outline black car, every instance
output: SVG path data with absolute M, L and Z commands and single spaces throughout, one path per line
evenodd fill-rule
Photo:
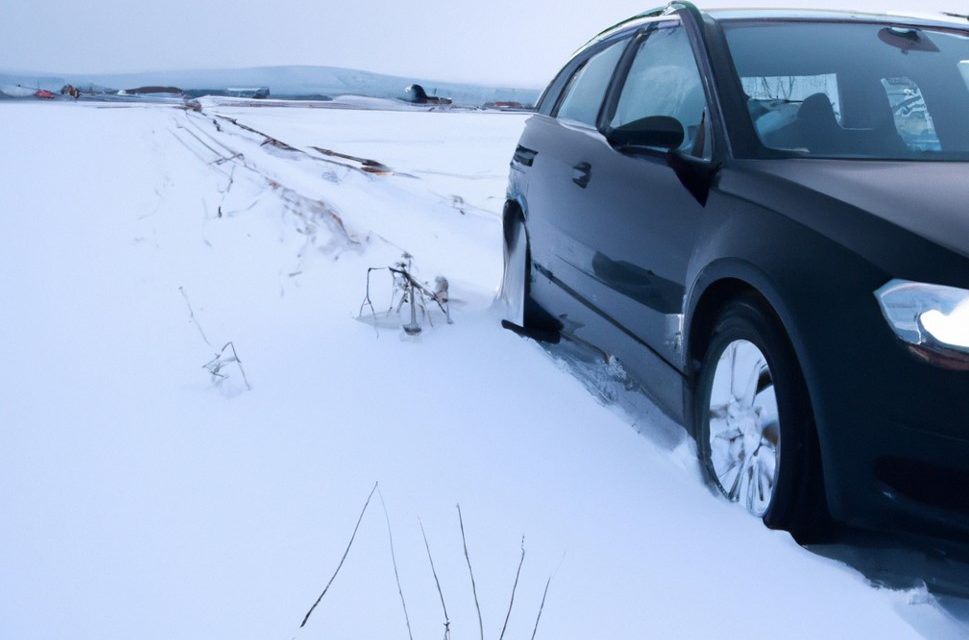
M 918 531 L 969 540 L 969 24 L 948 21 L 842 13 L 750 10 L 700 11 L 688 3 L 675 3 L 611 27 L 579 50 L 547 88 L 515 151 L 504 213 L 505 271 L 502 294 L 512 309 L 509 327 L 538 338 L 579 340 L 615 357 L 667 413 L 691 429 L 711 485 L 772 526 L 808 538 L 832 520 L 871 528 Z

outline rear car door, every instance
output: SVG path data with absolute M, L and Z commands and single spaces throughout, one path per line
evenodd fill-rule
M 603 103 L 618 64 L 632 39 L 632 34 L 597 45 L 565 71 L 565 85 L 548 114 L 537 114 L 528 121 L 512 166 L 512 181 L 517 182 L 527 204 L 526 212 L 533 269 L 549 274 L 553 273 L 569 286 L 575 285 L 574 274 L 564 267 L 572 261 L 577 238 L 587 235 L 589 221 L 586 212 L 576 206 L 576 194 L 588 185 L 591 176 L 588 165 L 590 145 L 595 146 L 602 138 L 596 127 Z

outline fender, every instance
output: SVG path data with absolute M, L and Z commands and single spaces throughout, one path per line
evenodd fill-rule
M 837 393 L 832 393 L 831 385 L 841 378 L 831 372 L 855 368 L 851 355 L 857 346 L 857 337 L 850 326 L 845 326 L 843 318 L 850 317 L 866 326 L 877 328 L 883 325 L 873 296 L 857 296 L 858 291 L 875 290 L 884 277 L 883 271 L 839 244 L 780 214 L 743 201 L 724 219 L 717 220 L 715 229 L 698 244 L 685 303 L 684 338 L 685 406 L 692 406 L 692 386 L 695 375 L 696 329 L 712 318 L 698 316 L 697 312 L 709 292 L 731 281 L 755 291 L 769 304 L 792 344 L 807 386 L 816 423 L 825 477 L 834 480 L 826 483 L 829 505 L 837 515 L 843 502 L 840 492 L 848 480 L 840 476 L 845 470 L 833 461 L 838 458 L 840 444 L 851 432 L 838 423 Z
M 720 258 L 709 264 L 699 272 L 690 287 L 685 307 L 684 340 L 684 354 L 692 353 L 692 341 L 696 310 L 704 296 L 715 286 L 725 281 L 735 280 L 754 290 L 763 297 L 776 313 L 785 331 L 790 338 L 803 368 L 806 354 L 804 349 L 798 347 L 804 343 L 798 328 L 798 324 L 774 281 L 764 270 L 745 260 L 737 258 Z M 686 374 L 692 378 L 692 363 L 686 362 Z

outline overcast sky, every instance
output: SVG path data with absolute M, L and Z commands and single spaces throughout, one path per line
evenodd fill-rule
M 7 70 L 82 73 L 296 64 L 341 66 L 429 79 L 483 82 L 530 87 L 542 87 L 576 48 L 604 27 L 654 5 L 648 0 L 600 0 L 580 3 L 546 0 L 283 0 L 260 1 L 216 0 L 189 1 L 183 0 L 0 0 L 0 68 Z M 734 0 L 712 0 L 699 3 L 702 7 L 735 6 L 837 7 L 864 10 L 913 9 L 923 13 L 945 9 L 969 14 L 969 0 Z

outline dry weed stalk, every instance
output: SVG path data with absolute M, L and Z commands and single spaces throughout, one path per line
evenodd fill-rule
M 226 365 L 236 364 L 240 372 L 247 390 L 251 391 L 252 389 L 233 342 L 229 341 L 223 345 L 221 349 L 215 352 L 215 356 L 201 367 L 208 370 L 216 385 L 229 378 L 222 371 Z M 214 350 L 213 346 L 195 315 L 194 311 L 184 287 L 179 286 L 179 290 L 187 306 L 190 316 L 190 320 L 197 328 L 204 342 Z M 231 351 L 231 355 L 227 355 L 227 351 Z
M 423 526 L 422 521 L 418 518 L 428 558 L 439 596 L 444 616 L 444 640 L 450 640 L 450 620 L 438 575 L 434 563 L 426 533 Z
M 550 576 L 547 580 L 536 619 L 532 635 L 531 636 L 531 640 L 534 640 L 536 636 L 539 624 L 545 604 L 552 576 Z
M 335 570 L 320 595 L 307 612 L 299 628 L 302 629 L 307 623 L 311 615 L 326 594 L 336 578 L 342 567 L 347 557 L 352 546 L 360 526 L 362 520 L 366 512 L 372 497 L 377 490 L 379 483 L 375 483 L 366 500 L 361 511 L 347 546 Z
M 508 624 L 512 610 L 522 567 L 525 559 L 525 537 L 523 534 L 521 542 L 521 554 L 514 581 L 508 608 L 499 639 L 499 640 L 503 640 Z
M 405 618 L 405 620 L 410 640 L 413 640 L 413 636 L 406 604 L 401 584 L 393 539 L 392 529 L 389 516 L 382 493 L 378 487 L 377 493 L 380 500 L 385 517 L 387 528 L 392 561 L 396 583 Z
M 479 601 L 477 593 L 476 584 L 470 559 L 461 509 L 460 505 L 456 505 L 459 517 L 459 521 L 465 556 L 471 581 L 473 595 L 478 618 L 479 625 L 480 639 L 484 640 L 483 623 Z

